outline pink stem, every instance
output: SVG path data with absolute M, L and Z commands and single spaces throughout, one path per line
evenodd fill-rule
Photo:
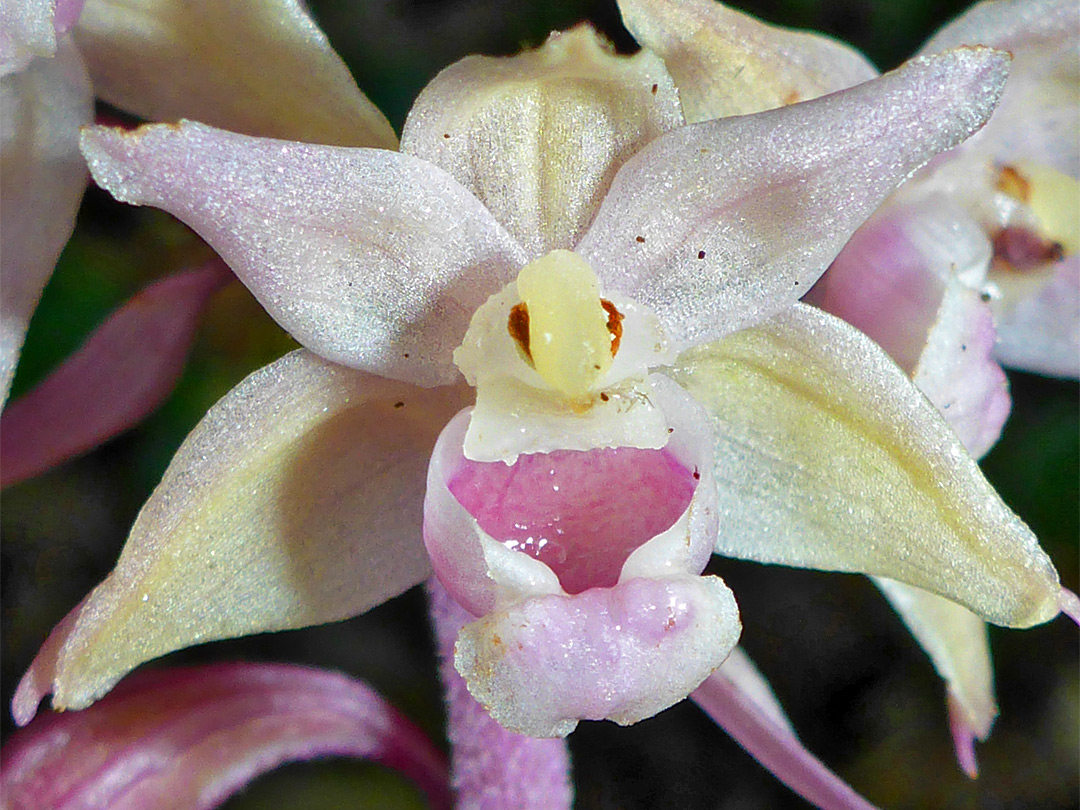
M 468 692 L 466 683 L 453 666 L 453 650 L 459 629 L 474 618 L 453 600 L 437 580 L 431 579 L 427 585 L 431 615 L 437 638 L 441 676 L 445 691 L 448 714 L 448 735 L 452 745 L 451 780 L 456 793 L 458 810 L 569 810 L 572 803 L 569 756 L 565 740 L 528 738 L 508 731 L 496 723 Z

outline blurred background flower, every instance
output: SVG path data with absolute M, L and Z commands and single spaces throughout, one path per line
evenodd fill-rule
M 981 777 L 972 783 L 956 768 L 941 703 L 944 690 L 924 654 L 867 579 L 720 560 L 710 566 L 730 584 L 743 608 L 746 648 L 769 678 L 805 743 L 866 796 L 883 807 L 1069 808 L 1077 806 L 1078 653 L 1076 628 L 1061 620 L 1023 633 L 991 629 L 1001 713 L 989 742 L 979 747 Z M 6 707 L 16 683 L 49 629 L 111 568 L 135 515 L 178 445 L 208 407 L 251 371 L 295 346 L 240 285 L 231 285 L 214 299 L 179 387 L 163 408 L 137 428 L 90 455 L 4 491 L 2 518 L 2 683 Z M 633 47 L 610 0 L 368 0 L 315 0 L 312 12 L 367 94 L 399 130 L 412 99 L 437 71 L 469 52 L 508 53 L 542 42 L 549 31 L 589 18 L 625 50 Z M 571 738 L 579 808 L 779 808 L 807 806 L 754 763 L 694 705 L 684 703 L 632 728 L 586 723 Z M 159 211 L 125 207 L 90 189 L 75 232 L 33 321 L 12 391 L 13 399 L 40 380 L 112 310 L 145 284 L 202 260 L 206 250 L 186 228 Z M 208 645 L 170 655 L 162 665 L 228 659 L 302 662 L 341 670 L 365 679 L 437 740 L 442 738 L 443 713 L 422 594 L 416 589 L 364 616 L 335 625 Z M 1009 372 L 1015 410 L 983 467 L 1008 504 L 1030 523 L 1069 587 L 1076 589 L 1080 461 L 1077 384 Z M 772 22 L 826 31 L 856 45 L 882 69 L 894 67 L 967 3 L 913 0 L 761 0 L 739 6 Z M 422 807 L 424 799 L 405 779 L 379 767 L 349 760 L 288 766 L 263 778 L 225 806 L 233 808 L 306 807 Z M 13 726 L 4 712 L 4 734 Z

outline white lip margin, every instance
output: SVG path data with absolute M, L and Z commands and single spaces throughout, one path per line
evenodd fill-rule
M 641 545 L 631 553 L 620 572 L 619 583 L 638 577 L 651 578 L 672 577 L 687 574 L 697 575 L 703 571 L 712 553 L 719 528 L 719 517 L 716 488 L 713 477 L 714 449 L 714 436 L 707 414 L 685 390 L 672 380 L 660 374 L 653 374 L 650 378 L 658 404 L 673 426 L 666 448 L 684 468 L 697 471 L 700 475 L 692 498 L 686 510 L 670 528 Z

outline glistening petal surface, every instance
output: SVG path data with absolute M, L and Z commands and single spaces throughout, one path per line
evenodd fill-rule
M 820 34 L 785 29 L 767 24 L 713 0 L 619 0 L 623 22 L 642 46 L 660 55 L 676 83 L 686 119 L 692 123 L 728 116 L 749 114 L 807 100 L 872 79 L 879 73 L 865 57 L 849 46 Z
M 211 409 L 185 441 L 137 519 L 114 571 L 55 629 L 18 688 L 12 711 L 20 724 L 29 721 L 41 696 L 52 690 L 56 708 L 83 708 L 110 689 L 127 671 L 145 661 L 181 647 L 215 639 L 323 623 L 358 614 L 422 581 L 431 572 L 421 541 L 421 515 L 425 467 L 439 429 L 464 402 L 461 389 L 423 389 L 353 372 L 299 350 L 251 375 Z
M 452 806 L 444 757 L 418 728 L 363 683 L 335 673 L 289 665 L 237 663 L 145 672 L 135 675 L 100 703 L 85 711 L 46 715 L 13 735 L 4 749 L 0 780 L 6 809 L 15 810 L 108 808 L 112 810 L 206 810 L 216 807 L 254 778 L 287 762 L 333 756 L 361 757 L 395 768 L 424 788 L 433 807 L 448 810 Z
M 202 312 L 212 294 L 234 277 L 218 258 L 203 266 L 168 277 L 145 288 L 110 316 L 83 344 L 41 383 L 11 404 L 0 418 L 0 485 L 5 487 L 38 474 L 105 441 L 135 425 L 165 400 L 180 376 Z
M 191 122 L 146 127 L 131 133 L 97 127 L 84 133 L 81 143 L 96 181 L 124 202 L 159 206 L 185 221 L 213 246 L 271 314 L 305 347 L 334 362 L 423 385 L 435 385 L 459 379 L 451 355 L 466 331 L 470 317 L 491 293 L 511 281 L 524 262 L 522 250 L 474 197 L 442 170 L 417 158 L 383 150 L 319 146 L 243 136 Z
M 75 215 L 86 183 L 86 168 L 78 150 L 78 128 L 90 120 L 93 108 L 89 83 L 77 52 L 65 37 L 55 58 L 37 60 L 22 73 L 5 76 L 0 83 L 0 133 L 0 172 L 4 178 L 0 190 L 0 407 L 6 399 L 28 324 L 41 293 L 74 226 Z
M 796 305 L 765 324 L 684 353 L 672 374 L 711 414 L 717 438 L 717 478 L 721 516 L 717 553 L 802 567 L 877 574 L 924 588 L 966 605 L 989 622 L 1022 628 L 1046 621 L 1059 613 L 1058 575 L 1028 527 L 1004 505 L 940 415 L 876 344 L 848 324 L 806 305 Z
M 1007 71 L 1008 55 L 986 49 L 967 49 L 911 62 L 882 78 L 815 100 L 754 115 L 694 124 L 660 137 L 624 165 L 578 250 L 608 286 L 630 295 L 653 310 L 676 339 L 694 343 L 716 338 L 767 317 L 805 294 L 855 230 L 900 182 L 935 154 L 959 143 L 982 125 L 998 100 Z
M 438 164 L 474 193 L 535 259 L 554 249 L 572 249 L 591 221 L 618 168 L 649 141 L 683 123 L 676 90 L 660 59 L 646 51 L 631 57 L 618 56 L 593 28 L 583 25 L 566 32 L 552 34 L 542 48 L 509 58 L 470 56 L 441 72 L 417 99 L 403 130 L 401 150 Z
M 214 0 L 96 0 L 87 4 L 74 35 L 86 60 L 98 96 L 147 120 L 168 121 L 186 117 L 246 134 L 336 145 L 394 148 L 397 140 L 388 121 L 358 89 L 347 68 L 299 0 L 261 0 L 257 2 L 225 3 Z

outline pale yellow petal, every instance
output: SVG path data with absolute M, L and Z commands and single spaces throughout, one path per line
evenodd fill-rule
M 998 713 L 994 695 L 993 674 L 986 625 L 980 618 L 962 606 L 926 591 L 883 578 L 873 579 L 928 655 L 941 678 L 946 682 L 948 691 L 963 712 L 967 723 L 981 739 L 985 739 Z
M 388 121 L 360 91 L 345 66 L 299 0 L 259 0 L 255 3 L 215 0 L 88 0 L 74 33 L 85 59 L 98 97 L 151 121 L 171 121 L 186 118 L 244 134 L 332 145 L 395 148 L 397 140 Z
M 659 54 L 678 86 L 685 117 L 691 123 L 728 116 L 754 113 L 810 99 L 872 79 L 878 74 L 872 64 L 851 47 L 823 35 L 775 27 L 712 0 L 619 0 L 624 23 L 641 45 Z
M 721 514 L 717 551 L 726 555 L 811 568 L 874 574 L 906 582 L 962 603 L 990 622 L 1019 628 L 1041 623 L 1057 615 L 1059 587 L 1056 571 L 1026 525 L 1006 507 L 936 410 L 879 347 L 852 326 L 806 305 L 796 305 L 763 325 L 685 352 L 672 374 L 712 414 L 717 437 L 717 477 Z
M 44 693 L 52 691 L 57 708 L 83 708 L 109 690 L 126 672 L 143 662 L 185 646 L 221 638 L 312 625 L 356 615 L 422 581 L 431 572 L 420 534 L 425 471 L 438 431 L 465 402 L 467 388 L 423 389 L 345 369 L 301 349 L 251 375 L 212 409 L 183 444 L 139 516 L 115 569 L 55 631 L 27 674 L 15 701 L 24 718 Z

